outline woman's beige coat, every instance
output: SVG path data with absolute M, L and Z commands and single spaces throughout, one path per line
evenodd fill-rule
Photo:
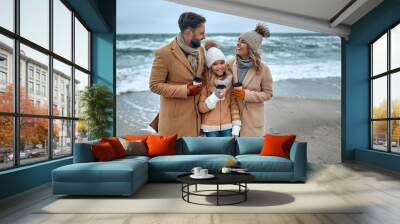
M 239 112 L 240 110 L 241 125 L 240 136 L 263 136 L 265 133 L 264 127 L 265 123 L 265 119 L 264 102 L 272 98 L 273 94 L 273 82 L 270 70 L 266 64 L 262 63 L 262 67 L 261 71 L 257 74 L 255 68 L 250 68 L 245 77 L 243 81 L 242 86 L 245 91 L 245 97 L 244 101 L 238 100 Z M 236 58 L 232 58 L 227 63 L 231 70 L 233 75 L 233 81 L 236 82 L 238 81 L 237 70 L 237 65 Z

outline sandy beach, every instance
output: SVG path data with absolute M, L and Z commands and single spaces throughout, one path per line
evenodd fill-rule
M 340 160 L 340 121 L 341 115 L 340 100 L 329 100 L 300 98 L 280 97 L 276 97 L 265 103 L 266 119 L 266 132 L 275 133 L 293 133 L 297 135 L 297 140 L 308 142 L 308 161 L 315 163 L 338 163 Z M 142 134 L 151 133 L 152 129 L 147 126 L 158 111 L 159 105 L 159 96 L 147 91 L 118 95 L 117 114 L 118 118 L 117 127 L 117 135 L 120 136 L 127 134 Z
M 308 161 L 316 163 L 336 163 L 340 162 L 341 148 L 340 142 L 341 134 L 341 104 L 340 100 L 301 99 L 281 97 L 274 97 L 273 99 L 265 103 L 266 113 L 266 131 L 273 133 L 277 132 L 282 133 L 291 133 L 296 134 L 297 140 L 308 142 Z

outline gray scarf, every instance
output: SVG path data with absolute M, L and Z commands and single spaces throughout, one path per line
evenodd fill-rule
M 237 71 L 238 81 L 243 83 L 243 81 L 248 71 L 251 67 L 253 64 L 251 58 L 245 59 L 241 59 L 238 55 L 237 58 Z
M 187 56 L 188 61 L 192 68 L 195 73 L 197 72 L 198 61 L 199 53 L 200 48 L 192 48 L 192 47 L 185 44 L 183 37 L 181 33 L 178 33 L 177 37 L 176 38 L 179 46 Z

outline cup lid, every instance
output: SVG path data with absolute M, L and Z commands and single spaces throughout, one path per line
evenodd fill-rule
M 203 80 L 202 79 L 198 77 L 194 77 L 193 80 L 193 81 L 198 82 L 202 82 Z
M 237 82 L 233 84 L 233 87 L 241 87 L 242 85 L 242 83 L 241 82 Z

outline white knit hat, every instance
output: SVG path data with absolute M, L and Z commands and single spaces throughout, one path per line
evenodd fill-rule
M 225 56 L 221 50 L 217 48 L 217 44 L 213 41 L 209 40 L 205 43 L 206 55 L 205 53 L 206 63 L 207 67 L 210 68 L 215 61 L 221 60 L 225 61 L 226 60 Z

